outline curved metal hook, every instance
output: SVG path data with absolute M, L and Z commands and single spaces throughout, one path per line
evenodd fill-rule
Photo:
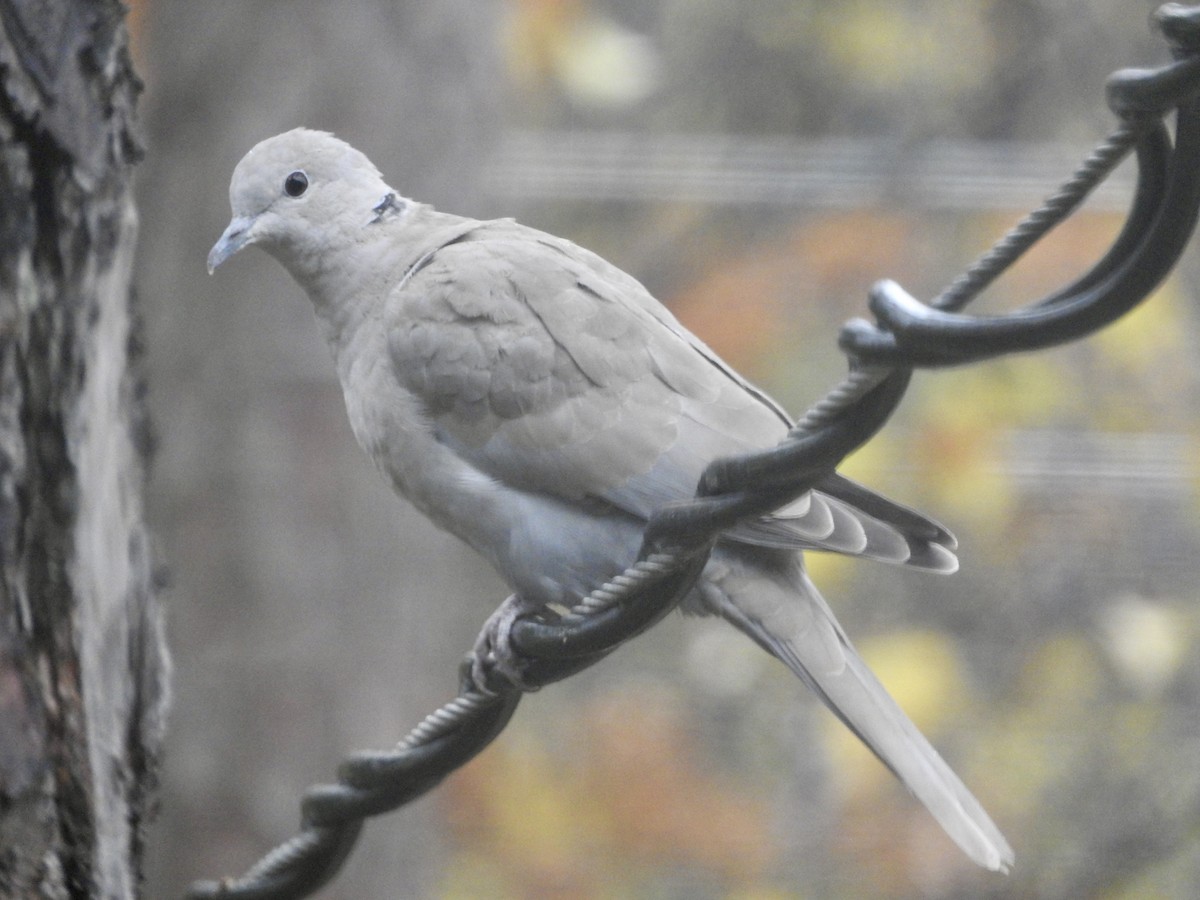
M 933 367 L 976 361 L 1015 351 L 1038 349 L 1077 339 L 1115 320 L 1143 300 L 1172 269 L 1194 229 L 1200 204 L 1200 173 L 1193 164 L 1200 146 L 1200 60 L 1192 58 L 1155 70 L 1123 70 L 1110 79 L 1109 96 L 1114 108 L 1127 114 L 1134 109 L 1142 116 L 1170 100 L 1182 104 L 1178 110 L 1176 144 L 1173 149 L 1162 122 L 1140 120 L 1137 135 L 1138 187 L 1124 229 L 1104 257 L 1087 273 L 1072 284 L 1016 312 L 997 316 L 966 316 L 938 307 L 952 304 L 922 304 L 893 282 L 881 282 L 873 288 L 869 305 L 879 324 L 856 320 L 846 325 L 839 340 L 843 348 L 857 359 L 868 364 Z
M 1043 348 L 1074 339 L 1120 316 L 1145 296 L 1114 291 L 1113 280 L 1121 273 L 1137 273 L 1142 255 L 1148 254 L 1154 221 L 1159 218 L 1166 203 L 1170 148 L 1165 129 L 1159 124 L 1148 131 L 1138 143 L 1139 181 L 1134 203 L 1123 231 L 1106 254 L 1091 270 L 1070 285 L 1018 311 L 998 316 L 974 316 L 948 311 L 918 301 L 893 281 L 882 281 L 873 286 L 868 304 L 879 324 L 856 319 L 845 326 L 839 340 L 846 352 L 870 363 L 931 367 L 962 364 L 1021 350 Z

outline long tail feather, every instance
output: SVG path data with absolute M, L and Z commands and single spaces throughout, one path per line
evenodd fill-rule
M 929 810 L 946 832 L 974 862 L 991 870 L 1007 872 L 1014 859 L 1013 850 L 980 804 L 885 690 L 854 649 L 816 588 L 798 567 L 784 578 L 773 577 L 733 562 L 717 566 L 718 576 L 700 588 L 707 605 L 785 663 L 848 726 Z

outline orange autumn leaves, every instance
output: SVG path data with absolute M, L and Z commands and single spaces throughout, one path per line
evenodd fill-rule
M 770 805 L 760 789 L 737 781 L 704 759 L 697 737 L 689 733 L 690 720 L 674 694 L 653 689 L 639 693 L 636 704 L 625 698 L 598 699 L 579 712 L 564 741 L 541 743 L 528 732 L 512 733 L 448 782 L 442 795 L 447 821 L 462 847 L 442 896 L 469 896 L 473 868 L 484 870 L 494 896 L 545 897 L 640 896 L 645 884 L 675 866 L 702 871 L 720 883 L 745 884 L 760 878 L 774 857 Z

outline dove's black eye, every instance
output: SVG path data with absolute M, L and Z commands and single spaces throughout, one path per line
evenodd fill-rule
M 305 193 L 309 183 L 307 177 L 303 171 L 294 171 L 287 176 L 284 182 L 284 190 L 287 195 L 294 198 L 299 197 Z

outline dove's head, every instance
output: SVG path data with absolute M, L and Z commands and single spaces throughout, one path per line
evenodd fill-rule
M 207 257 L 209 273 L 245 246 L 258 244 L 294 271 L 304 268 L 307 261 L 315 262 L 337 237 L 339 230 L 364 226 L 371 220 L 373 210 L 392 193 L 372 163 L 362 153 L 328 133 L 298 128 L 260 142 L 243 157 L 233 172 L 230 188 L 231 221 Z

